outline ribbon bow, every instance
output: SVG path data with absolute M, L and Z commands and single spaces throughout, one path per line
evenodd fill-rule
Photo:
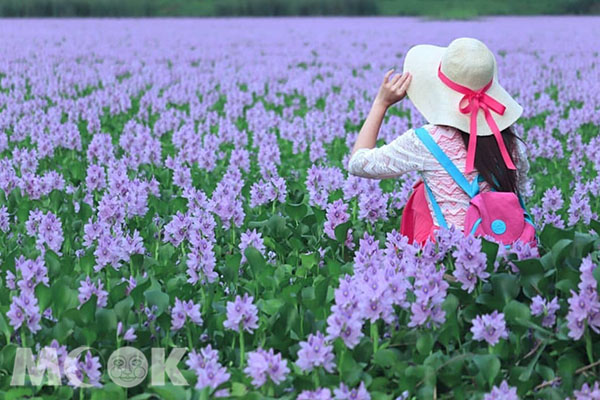
M 466 114 L 470 114 L 470 127 L 465 174 L 471 172 L 474 168 L 474 164 L 477 135 L 477 116 L 480 109 L 484 112 L 485 118 L 495 138 L 502 156 L 507 168 L 515 170 L 516 168 L 508 152 L 502 137 L 501 133 L 492 116 L 490 110 L 502 115 L 504 114 L 506 107 L 502 104 L 485 93 L 491 86 L 493 82 L 493 78 L 487 85 L 476 91 L 461 85 L 449 79 L 446 75 L 441 72 L 441 63 L 438 68 L 438 76 L 445 85 L 458 92 L 464 94 L 458 105 L 461 113 Z

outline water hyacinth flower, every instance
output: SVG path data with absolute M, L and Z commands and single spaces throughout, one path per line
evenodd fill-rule
M 287 365 L 287 360 L 283 359 L 280 353 L 275 354 L 273 349 L 265 350 L 259 347 L 257 350 L 248 353 L 248 366 L 243 370 L 252 380 L 252 384 L 257 388 L 265 384 L 268 378 L 277 385 L 283 382 L 290 371 Z
M 242 255 L 241 264 L 248 262 L 245 256 L 245 249 L 249 247 L 253 247 L 259 251 L 264 257 L 265 253 L 265 247 L 263 239 L 261 233 L 256 231 L 256 229 L 250 230 L 249 229 L 241 234 L 241 240 L 239 246 L 240 251 Z
M 175 300 L 175 305 L 171 309 L 171 330 L 177 331 L 182 328 L 185 323 L 187 318 L 197 325 L 202 325 L 203 321 L 201 317 L 200 310 L 200 304 L 195 304 L 192 300 L 186 301 L 182 301 L 176 297 Z
M 588 383 L 584 383 L 580 389 L 573 392 L 574 400 L 593 400 L 600 399 L 600 381 L 596 381 L 591 387 Z
M 327 388 L 319 388 L 313 391 L 305 390 L 301 392 L 297 398 L 297 400 L 332 400 L 331 394 L 331 390 Z
M 338 199 L 332 203 L 327 206 L 326 213 L 326 219 L 324 226 L 324 231 L 327 236 L 333 240 L 337 240 L 335 236 L 335 229 L 337 226 L 346 222 L 349 220 L 349 215 L 347 212 L 349 206 L 340 199 Z
M 486 341 L 489 345 L 493 346 L 498 343 L 501 338 L 506 339 L 508 338 L 508 331 L 506 327 L 506 324 L 503 313 L 499 313 L 496 309 L 493 313 L 477 316 L 472 322 L 471 332 L 473 333 L 473 340 Z
M 135 329 L 132 327 L 129 328 L 123 333 L 123 323 L 120 320 L 117 325 L 117 337 L 121 336 L 122 332 L 123 334 L 123 341 L 124 340 L 128 342 L 131 342 L 136 340 L 137 339 L 137 335 L 135 333 Z
M 13 296 L 9 309 L 6 315 L 9 319 L 9 324 L 16 330 L 20 328 L 24 323 L 30 332 L 34 333 L 41 330 L 40 322 L 41 317 L 37 299 L 33 292 L 22 291 L 19 296 Z
M 500 386 L 494 386 L 491 391 L 484 396 L 484 400 L 519 400 L 519 397 L 517 395 L 517 388 L 509 386 L 506 380 L 503 380 Z
M 335 399 L 344 400 L 370 400 L 371 397 L 366 388 L 362 380 L 359 386 L 360 387 L 351 389 L 343 383 L 340 384 L 339 388 L 334 389 L 334 393 Z
M 571 291 L 571 296 L 568 300 L 569 310 L 566 317 L 568 322 L 569 336 L 576 340 L 580 339 L 584 334 L 586 323 L 596 332 L 600 332 L 600 303 L 597 292 L 597 282 L 593 274 L 594 269 L 597 268 L 589 255 L 583 259 L 579 269 L 581 273 L 578 286 L 579 292 Z
M 487 260 L 487 256 L 481 250 L 481 239 L 469 235 L 459 240 L 458 248 L 452 254 L 455 258 L 455 264 L 456 268 L 452 275 L 461 283 L 461 288 L 469 293 L 473 291 L 478 281 L 486 281 L 490 274 L 486 272 Z
M 190 369 L 194 371 L 197 377 L 196 389 L 200 390 L 206 387 L 209 387 L 215 389 L 223 383 L 229 381 L 230 375 L 225 368 L 220 364 L 218 360 L 219 355 L 217 350 L 213 349 L 210 344 L 198 351 L 193 350 L 189 353 L 188 358 L 185 363 Z
M 108 292 L 104 290 L 104 284 L 98 279 L 95 285 L 92 281 L 88 275 L 86 279 L 80 282 L 79 292 L 78 299 L 80 303 L 78 308 L 85 303 L 90 299 L 92 295 L 97 295 L 97 307 L 102 308 L 107 305 L 108 297 Z
M 258 328 L 258 309 L 253 303 L 253 297 L 245 293 L 243 297 L 236 296 L 235 301 L 227 303 L 227 318 L 223 324 L 225 328 L 239 332 L 245 330 L 250 333 L 253 333 L 253 330 Z
M 100 381 L 101 375 L 102 377 L 101 366 L 98 356 L 92 356 L 91 352 L 87 351 L 84 356 L 83 360 L 79 360 L 80 354 L 76 359 L 69 356 L 66 357 L 64 364 L 65 373 L 69 379 L 68 380 L 69 385 L 76 387 L 80 387 L 84 383 L 97 387 L 102 387 Z
M 310 334 L 307 340 L 299 343 L 300 349 L 298 352 L 298 360 L 296 363 L 302 371 L 310 372 L 315 368 L 321 366 L 328 372 L 332 372 L 335 366 L 333 350 L 333 346 L 327 343 L 325 337 L 320 331 L 316 335 Z
M 543 315 L 542 325 L 549 328 L 553 326 L 556 320 L 556 313 L 560 308 L 558 301 L 558 297 L 554 297 L 551 301 L 547 301 L 537 294 L 532 300 L 531 308 L 531 312 L 533 316 L 538 316 Z
M 415 295 L 415 301 L 410 305 L 411 317 L 408 327 L 424 326 L 429 327 L 435 327 L 439 326 L 445 322 L 445 312 L 441 306 L 446 297 L 447 291 L 449 285 L 443 278 L 446 269 L 441 265 L 439 271 L 433 263 L 423 258 L 419 262 L 419 266 L 415 269 L 415 280 L 413 286 L 413 291 Z

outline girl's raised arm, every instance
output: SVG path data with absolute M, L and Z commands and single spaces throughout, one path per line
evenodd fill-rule
M 390 106 L 406 97 L 406 91 L 411 80 L 411 77 L 409 73 L 395 75 L 392 79 L 389 79 L 394 69 L 390 69 L 385 75 L 367 118 L 364 123 L 360 131 L 357 139 L 352 151 L 352 155 L 359 149 L 364 148 L 371 149 L 375 146 L 380 127 L 385 113 Z

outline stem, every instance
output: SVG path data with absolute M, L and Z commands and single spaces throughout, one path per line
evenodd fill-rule
M 26 335 L 25 328 L 26 327 L 22 326 L 20 334 L 21 342 L 21 346 L 25 348 L 26 347 Z
M 320 382 L 318 370 L 315 368 L 313 371 L 312 378 L 313 376 L 313 382 L 315 386 L 315 390 L 317 390 L 320 386 Z
M 585 333 L 586 347 L 586 351 L 590 364 L 594 364 L 593 351 L 592 342 L 590 332 L 587 326 L 586 327 Z
M 338 363 L 338 372 L 340 381 L 342 381 L 342 368 L 344 357 L 345 352 L 345 348 L 342 348 L 340 356 L 340 359 Z
M 244 350 L 244 334 L 243 329 L 240 325 L 239 331 L 240 351 L 240 370 L 243 366 L 244 362 L 245 351 Z
M 191 333 L 191 329 L 189 325 L 186 328 L 186 330 L 188 342 L 189 351 L 192 351 L 193 347 L 192 337 Z
M 378 328 L 375 320 L 375 322 L 370 322 L 370 330 L 371 336 L 373 343 L 373 351 L 374 355 L 377 352 L 378 348 L 378 338 L 379 340 Z

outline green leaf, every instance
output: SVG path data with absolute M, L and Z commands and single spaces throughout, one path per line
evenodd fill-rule
M 518 283 L 518 278 L 514 275 L 509 274 L 505 273 L 500 273 L 491 277 L 491 281 L 493 289 L 495 295 L 499 296 L 503 299 L 505 304 L 514 298 L 516 298 L 519 293 L 520 289 L 520 285 Z
M 286 213 L 295 220 L 299 221 L 306 216 L 308 212 L 308 208 L 305 204 L 301 203 L 302 204 L 286 204 L 285 209 Z
M 157 306 L 158 309 L 156 315 L 159 316 L 165 311 L 166 311 L 169 305 L 169 295 L 165 293 L 158 289 L 149 290 L 143 293 L 149 306 Z
M 245 256 L 249 263 L 256 278 L 260 273 L 265 268 L 266 264 L 265 260 L 261 253 L 256 249 L 251 246 L 246 248 L 244 252 Z
M 382 367 L 391 367 L 395 365 L 400 359 L 399 353 L 396 349 L 392 349 L 386 348 L 388 349 L 380 349 L 374 354 L 373 359 L 375 364 Z
M 48 249 L 44 257 L 45 263 L 48 269 L 48 273 L 50 277 L 59 276 L 61 272 L 60 259 L 56 253 Z
M 550 224 L 547 224 L 542 231 L 540 235 L 540 240 L 544 247 L 548 248 L 552 248 L 559 240 L 564 239 L 569 239 L 573 240 L 574 236 L 574 229 L 564 230 L 557 228 Z
M 39 308 L 43 311 L 47 309 L 51 305 L 52 297 L 52 292 L 51 288 L 42 284 L 38 284 L 35 289 L 35 294 L 38 301 Z
M 126 298 L 120 301 L 114 306 L 114 310 L 116 315 L 119 321 L 126 322 L 129 314 L 133 306 L 133 299 L 130 297 L 126 297 Z
M 530 321 L 531 315 L 530 308 L 526 305 L 516 300 L 512 300 L 504 307 L 503 312 L 506 318 L 506 322 L 510 324 L 515 323 L 519 319 L 522 321 Z
M 474 355 L 473 360 L 477 366 L 480 372 L 488 384 L 489 387 L 492 388 L 494 380 L 500 371 L 501 364 L 497 356 L 493 355 Z
M 434 340 L 433 335 L 430 331 L 425 331 L 420 333 L 416 343 L 416 348 L 418 352 L 422 355 L 426 355 L 430 353 L 432 349 L 434 344 Z
M 352 226 L 352 221 L 348 221 L 344 223 L 337 226 L 334 230 L 335 235 L 336 239 L 339 243 L 344 243 L 347 237 L 347 233 L 351 226 Z

